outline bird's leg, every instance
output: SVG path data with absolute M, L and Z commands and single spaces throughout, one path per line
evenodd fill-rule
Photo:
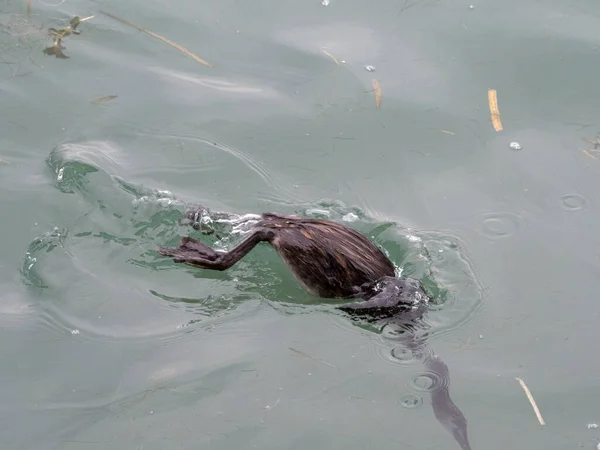
M 258 228 L 250 232 L 246 238 L 230 251 L 226 252 L 217 252 L 210 247 L 190 237 L 184 237 L 180 242 L 179 247 L 160 247 L 156 250 L 160 255 L 173 257 L 175 262 L 206 269 L 222 271 L 228 269 L 236 263 L 252 250 L 259 243 L 265 241 L 269 241 L 271 237 L 269 231 Z

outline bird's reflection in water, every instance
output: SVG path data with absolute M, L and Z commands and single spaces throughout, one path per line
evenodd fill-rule
M 423 363 L 425 370 L 419 374 L 417 378 L 424 378 L 425 386 L 418 389 L 424 393 L 429 394 L 434 414 L 437 419 L 453 436 L 463 450 L 471 450 L 467 429 L 467 420 L 462 412 L 453 401 L 450 395 L 450 375 L 448 367 L 438 354 L 429 347 L 427 340 L 427 333 L 418 333 L 425 328 L 421 320 L 426 307 L 413 312 L 402 318 L 391 318 L 384 326 L 393 328 L 394 342 L 410 352 L 415 359 Z M 398 346 L 393 350 L 398 352 Z

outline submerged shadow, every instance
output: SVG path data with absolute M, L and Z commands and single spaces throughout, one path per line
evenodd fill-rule
M 429 394 L 433 411 L 437 420 L 446 430 L 450 432 L 462 450 L 471 450 L 468 434 L 468 425 L 467 420 L 460 408 L 455 404 L 450 395 L 450 372 L 448 366 L 436 352 L 428 346 L 429 335 L 426 324 L 422 320 L 427 311 L 426 306 L 386 320 L 372 321 L 357 317 L 349 318 L 358 326 L 380 334 L 387 328 L 392 328 L 394 342 L 399 344 L 402 348 L 410 353 L 415 360 L 420 361 L 426 370 L 419 373 L 418 378 L 423 379 L 425 386 L 419 388 L 420 393 Z M 398 346 L 393 351 L 398 353 Z

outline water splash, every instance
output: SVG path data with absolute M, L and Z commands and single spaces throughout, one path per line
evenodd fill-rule
M 107 143 L 63 144 L 52 150 L 47 162 L 55 186 L 62 192 L 78 195 L 85 206 L 83 214 L 75 218 L 67 218 L 68 227 L 52 229 L 32 242 L 23 258 L 21 271 L 24 284 L 56 290 L 52 298 L 65 297 L 60 304 L 43 304 L 49 314 L 67 330 L 80 329 L 80 336 L 159 336 L 194 325 L 198 326 L 217 317 L 233 317 L 238 309 L 252 303 L 273 305 L 281 314 L 299 314 L 319 310 L 327 303 L 304 292 L 292 281 L 291 276 L 273 253 L 261 248 L 250 258 L 225 273 L 211 273 L 177 265 L 158 256 L 155 246 L 175 244 L 181 237 L 181 220 L 189 206 L 171 191 L 132 183 L 118 174 L 123 157 L 116 147 Z M 290 204 L 287 212 L 344 222 L 371 238 L 396 264 L 398 273 L 420 279 L 432 298 L 432 308 L 440 313 L 431 322 L 432 328 L 450 327 L 464 319 L 477 301 L 475 294 L 459 283 L 476 285 L 452 237 L 406 229 L 393 222 L 378 222 L 366 215 L 362 210 L 335 199 L 323 199 L 314 203 Z M 261 216 L 247 212 L 228 216 L 217 211 L 199 215 L 200 231 L 213 231 L 211 247 L 226 250 L 243 238 Z M 147 325 L 136 324 L 134 313 L 117 315 L 111 304 L 124 295 L 131 299 L 119 308 L 154 308 L 171 314 L 158 313 L 154 332 Z M 164 290 L 161 275 L 147 276 L 149 269 L 157 274 L 173 272 L 198 287 L 198 281 L 188 277 L 188 272 L 201 280 L 201 294 L 196 298 L 186 298 L 184 281 Z M 86 308 L 76 301 L 73 293 L 97 288 L 111 297 L 103 303 L 93 295 Z M 238 151 L 213 144 L 246 160 Z M 251 263 L 262 251 L 261 264 Z M 461 296 L 460 307 L 455 306 L 454 298 Z M 172 314 L 176 323 L 165 323 Z M 254 169 L 262 173 L 262 169 L 253 162 Z M 114 321 L 107 329 L 109 317 Z M 102 314 L 102 323 L 96 320 Z
M 22 262 L 20 270 L 23 282 L 27 285 L 39 288 L 44 288 L 48 286 L 38 272 L 37 267 L 39 260 L 43 258 L 57 247 L 63 248 L 68 235 L 68 231 L 55 226 L 53 229 L 34 239 L 29 245 Z

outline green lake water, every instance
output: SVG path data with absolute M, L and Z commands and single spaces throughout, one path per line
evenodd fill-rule
M 594 344 L 599 338 L 600 151 L 591 143 L 599 132 L 600 6 L 594 1 L 381 0 L 281 1 L 33 0 L 29 17 L 26 0 L 0 0 L 0 201 L 2 206 L 0 268 L 0 448 L 9 450 L 180 449 L 460 449 L 451 434 L 435 419 L 428 395 L 419 384 L 425 368 L 388 333 L 352 322 L 328 301 L 304 292 L 272 249 L 262 244 L 227 272 L 215 272 L 179 265 L 159 256 L 154 249 L 198 233 L 177 224 L 183 212 L 193 203 L 239 214 L 273 211 L 330 218 L 357 229 L 382 246 L 402 272 L 423 280 L 429 276 L 448 294 L 428 311 L 429 345 L 448 366 L 451 397 L 466 417 L 472 449 L 595 449 L 600 441 L 600 409 L 595 399 L 600 386 L 600 363 Z M 92 17 L 63 39 L 65 59 L 43 53 L 53 43 L 47 28 L 61 29 L 75 16 Z M 102 13 L 118 16 L 178 44 L 213 66 L 206 66 L 167 43 Z M 503 131 L 493 129 L 488 102 L 488 90 L 496 89 Z M 201 238 L 218 249 L 232 248 L 239 235 Z M 546 423 L 541 426 L 517 378 L 526 382 Z

